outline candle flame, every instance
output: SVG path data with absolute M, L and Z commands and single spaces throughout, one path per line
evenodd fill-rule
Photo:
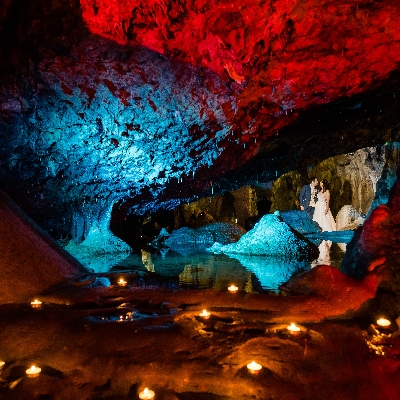
M 262 366 L 254 361 L 250 362 L 252 363 L 247 364 L 247 368 L 252 371 L 258 371 L 262 369 Z
M 144 391 L 145 394 L 148 394 L 148 388 L 145 388 Z
M 300 328 L 293 323 L 291 323 L 291 325 L 287 327 L 287 329 L 293 332 L 297 332 L 300 331 Z
M 391 323 L 389 320 L 384 318 L 381 318 L 377 320 L 377 324 L 383 327 L 386 327 L 392 324 Z

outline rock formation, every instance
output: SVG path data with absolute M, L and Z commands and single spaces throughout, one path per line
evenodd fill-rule
M 163 245 L 174 251 L 185 255 L 204 251 L 216 242 L 224 245 L 237 242 L 246 232 L 243 228 L 238 225 L 230 223 L 220 223 L 215 223 L 196 229 L 184 227 L 174 231 L 167 237 L 163 243 Z
M 308 257 L 319 253 L 316 246 L 310 242 L 284 222 L 280 216 L 276 214 L 267 214 L 257 223 L 253 229 L 240 238 L 238 242 L 222 246 L 219 242 L 215 244 L 208 250 L 217 253 L 224 253 L 229 255 L 264 256 L 266 255 L 284 258 L 291 258 Z
M 34 296 L 39 295 L 43 290 L 56 283 L 67 280 L 87 272 L 78 261 L 65 251 L 46 233 L 40 228 L 17 207 L 7 195 L 0 191 L 0 281 L 1 285 L 0 298 L 0 304 L 32 301 Z
M 371 209 L 379 204 L 387 204 L 389 191 L 395 182 L 396 171 L 400 163 L 400 142 L 393 142 L 382 146 L 360 149 L 354 152 L 329 158 L 314 167 L 302 171 L 296 170 L 283 175 L 273 184 L 273 199 L 272 210 L 278 209 L 282 211 L 299 208 L 298 198 L 302 187 L 308 180 L 307 176 L 317 176 L 319 180 L 326 179 L 331 183 L 331 196 L 330 207 L 334 217 L 344 205 L 353 205 L 360 215 L 367 214 Z
M 352 205 L 344 205 L 339 211 L 336 217 L 336 227 L 338 231 L 349 230 L 353 230 L 357 228 L 361 225 L 363 225 L 365 219 L 360 215 L 356 208 Z
M 349 244 L 342 265 L 342 270 L 348 274 L 360 279 L 370 272 L 374 271 L 381 276 L 382 281 L 380 288 L 383 292 L 390 293 L 396 296 L 400 296 L 400 282 L 398 270 L 400 265 L 400 237 L 399 233 L 400 225 L 400 167 L 397 172 L 398 179 L 391 191 L 388 204 L 376 207 L 365 222 L 363 228 L 357 232 L 353 240 Z M 400 312 L 400 308 L 396 305 L 398 300 L 394 301 L 389 295 L 389 300 L 384 306 L 389 315 L 396 315 Z
M 236 189 L 251 182 L 268 182 L 300 165 L 305 168 L 331 156 L 397 139 L 397 89 L 399 5 L 393 1 L 319 2 L 306 1 L 296 5 L 280 0 L 273 4 L 251 0 L 227 4 L 219 1 L 204 3 L 171 0 L 166 2 L 133 0 L 94 2 L 87 0 L 28 0 L 21 6 L 17 0 L 7 0 L 1 12 L 0 43 L 2 55 L 0 81 L 1 112 L 0 117 L 0 185 L 37 222 L 56 237 L 72 235 L 74 214 L 100 203 L 107 209 L 111 192 L 115 202 L 130 202 L 128 213 L 144 214 L 161 208 L 172 209 L 189 200 Z

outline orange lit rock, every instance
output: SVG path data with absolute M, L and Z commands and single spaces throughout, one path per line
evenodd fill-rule
M 1 287 L 0 296 L 0 303 L 25 302 L 51 285 L 75 276 L 86 271 L 79 262 L 66 252 L 48 235 L 43 231 L 18 208 L 9 197 L 0 191 L 0 251 L 1 255 L 0 264 L 1 273 L 0 278 Z

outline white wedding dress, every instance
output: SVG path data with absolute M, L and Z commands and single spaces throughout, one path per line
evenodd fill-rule
M 313 220 L 317 222 L 322 229 L 322 231 L 336 231 L 336 224 L 331 212 L 329 208 L 327 215 L 325 214 L 326 204 L 326 193 L 320 192 L 317 194 L 318 200 L 316 203 L 313 218 Z

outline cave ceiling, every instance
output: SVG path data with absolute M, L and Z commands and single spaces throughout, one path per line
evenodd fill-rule
M 243 0 L 239 1 L 209 0 L 5 0 L 0 15 L 0 186 L 32 216 L 59 214 L 84 204 L 129 200 L 132 213 L 147 213 L 162 207 L 171 208 L 185 201 L 258 181 L 266 182 L 291 169 L 306 168 L 330 156 L 399 139 L 399 119 L 400 4 L 394 0 L 318 0 Z

